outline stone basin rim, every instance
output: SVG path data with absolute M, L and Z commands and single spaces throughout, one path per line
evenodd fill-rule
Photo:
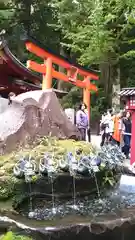
M 31 227 L 30 225 L 26 225 L 22 223 L 19 221 L 17 221 L 6 216 L 0 216 L 0 223 L 5 222 L 5 223 L 14 224 L 19 228 L 26 230 L 44 232 L 45 234 L 52 233 L 52 234 L 54 233 L 66 231 L 70 229 L 72 231 L 80 231 L 84 228 L 88 228 L 88 230 L 92 233 L 96 234 L 100 234 L 105 232 L 108 230 L 112 230 L 116 228 L 117 227 L 121 227 L 125 224 L 131 225 L 135 224 L 135 217 L 132 216 L 128 217 L 122 217 L 111 220 L 102 221 L 97 219 L 97 220 L 85 223 L 85 222 L 73 224 L 70 223 L 65 225 L 66 224 L 61 224 L 60 226 L 56 225 L 57 226 L 38 227 Z

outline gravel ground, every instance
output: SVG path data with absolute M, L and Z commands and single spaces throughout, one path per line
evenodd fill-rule
M 99 148 L 100 148 L 101 136 L 99 135 L 91 135 L 91 143 L 95 146 Z

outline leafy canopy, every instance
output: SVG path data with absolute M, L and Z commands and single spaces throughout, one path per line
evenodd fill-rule
M 67 0 L 53 0 L 53 7 L 57 9 L 58 21 L 57 28 L 60 28 L 65 36 L 62 42 L 65 45 L 73 51 L 78 53 L 80 62 L 84 64 L 107 62 L 117 63 L 119 61 L 120 53 L 120 45 L 127 35 L 127 34 L 133 26 L 134 22 L 135 10 L 135 2 L 131 0 L 81 0 L 77 1 Z M 130 53 L 134 55 L 134 50 Z

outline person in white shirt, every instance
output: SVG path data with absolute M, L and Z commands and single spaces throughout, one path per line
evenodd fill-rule
M 112 110 L 108 110 L 106 116 L 105 116 L 102 118 L 100 126 L 102 131 L 103 131 L 102 136 L 102 140 L 100 145 L 103 146 L 105 142 L 108 143 L 111 141 L 112 135 L 114 131 L 114 127 L 113 114 Z

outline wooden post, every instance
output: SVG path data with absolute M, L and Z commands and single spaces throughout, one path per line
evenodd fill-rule
M 86 105 L 87 107 L 88 115 L 89 123 L 90 121 L 90 91 L 87 87 L 89 87 L 90 83 L 90 79 L 89 76 L 85 78 L 83 82 L 84 82 L 86 87 L 84 89 L 83 87 L 83 101 Z
M 52 88 L 52 60 L 49 56 L 45 62 L 46 68 L 46 74 L 44 75 L 43 73 L 42 91 L 43 90 Z
M 88 140 L 88 142 L 91 142 L 91 138 L 90 123 L 90 91 L 89 90 L 85 88 L 84 90 L 83 88 L 83 102 L 86 104 L 87 108 L 88 120 L 88 125 L 89 123 L 88 128 L 88 129 L 86 137 L 86 140 Z
M 85 88 L 84 90 L 83 88 L 83 102 L 86 104 L 88 113 L 88 118 L 90 122 L 90 91 L 89 90 Z

